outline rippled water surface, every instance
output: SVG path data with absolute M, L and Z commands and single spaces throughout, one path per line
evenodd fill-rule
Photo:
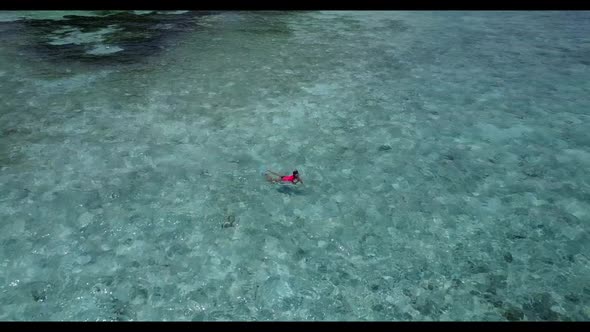
M 590 320 L 590 117 L 590 12 L 369 12 L 4 12 L 0 17 L 0 320 Z M 305 184 L 294 186 L 268 183 L 260 173 L 266 169 L 287 173 L 298 168 Z

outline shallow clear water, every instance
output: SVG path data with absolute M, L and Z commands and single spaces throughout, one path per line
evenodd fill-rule
M 590 127 L 590 12 L 357 12 L 170 12 L 0 12 L 0 249 L 0 320 L 586 320 L 590 319 Z M 267 168 L 285 173 L 297 168 L 306 183 L 296 187 L 269 184 L 259 172 Z

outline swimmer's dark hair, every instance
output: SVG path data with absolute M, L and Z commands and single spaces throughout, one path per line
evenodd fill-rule
M 293 175 L 298 175 L 299 174 L 297 170 L 294 170 L 293 173 Z

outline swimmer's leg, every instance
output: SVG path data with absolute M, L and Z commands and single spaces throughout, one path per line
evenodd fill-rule
M 277 173 L 270 170 L 267 170 L 267 172 L 277 176 L 280 178 L 284 177 L 283 176 Z
M 279 182 L 280 178 L 273 177 L 273 176 L 267 173 L 265 175 L 267 180 L 270 182 L 274 183 Z

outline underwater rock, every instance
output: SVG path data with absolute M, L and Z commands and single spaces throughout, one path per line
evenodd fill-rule
M 509 237 L 509 238 L 513 240 L 518 239 L 526 239 L 527 237 L 528 236 L 517 234 L 512 234 L 507 236 Z
M 382 312 L 386 309 L 385 308 L 382 304 L 377 304 L 372 306 L 372 310 L 376 312 Z
M 127 321 L 135 318 L 135 313 L 131 311 L 129 307 L 129 303 L 122 301 L 118 299 L 114 299 L 111 304 L 112 304 L 112 313 L 114 320 L 119 321 Z
M 36 42 L 26 46 L 26 50 L 35 55 L 40 54 L 51 57 L 56 60 L 66 61 L 75 60 L 89 63 L 111 65 L 115 61 L 125 64 L 133 64 L 138 62 L 143 58 L 150 56 L 165 49 L 167 37 L 194 30 L 194 26 L 185 22 L 191 18 L 204 16 L 204 13 L 188 12 L 183 15 L 172 15 L 153 12 L 140 14 L 128 11 L 112 11 L 99 15 L 93 15 L 93 19 L 88 19 L 87 15 L 65 15 L 62 20 L 42 19 L 31 19 L 23 20 L 21 24 L 27 33 L 37 38 Z
M 43 302 L 47 300 L 48 294 L 51 290 L 52 290 L 53 286 L 51 283 L 45 282 L 33 282 L 29 284 L 29 285 L 32 297 L 35 302 Z
M 527 303 L 523 303 L 523 310 L 527 315 L 529 319 L 551 320 L 549 321 L 559 320 L 562 318 L 560 314 L 552 310 L 551 307 L 555 304 L 549 293 L 540 293 L 532 296 L 531 300 Z
M 565 299 L 572 303 L 577 304 L 580 302 L 580 298 L 576 295 L 572 293 L 565 295 Z
M 224 221 L 222 224 L 222 228 L 226 228 L 233 227 L 235 226 L 236 218 L 234 214 L 232 213 L 230 213 L 225 216 Z
M 293 256 L 295 261 L 299 261 L 305 258 L 307 254 L 307 253 L 304 249 L 300 248 L 298 248 Z
M 518 308 L 513 306 L 509 306 L 508 308 L 504 309 L 504 310 L 501 315 L 509 321 L 516 321 L 523 320 L 524 318 L 524 314 L 521 309 Z

